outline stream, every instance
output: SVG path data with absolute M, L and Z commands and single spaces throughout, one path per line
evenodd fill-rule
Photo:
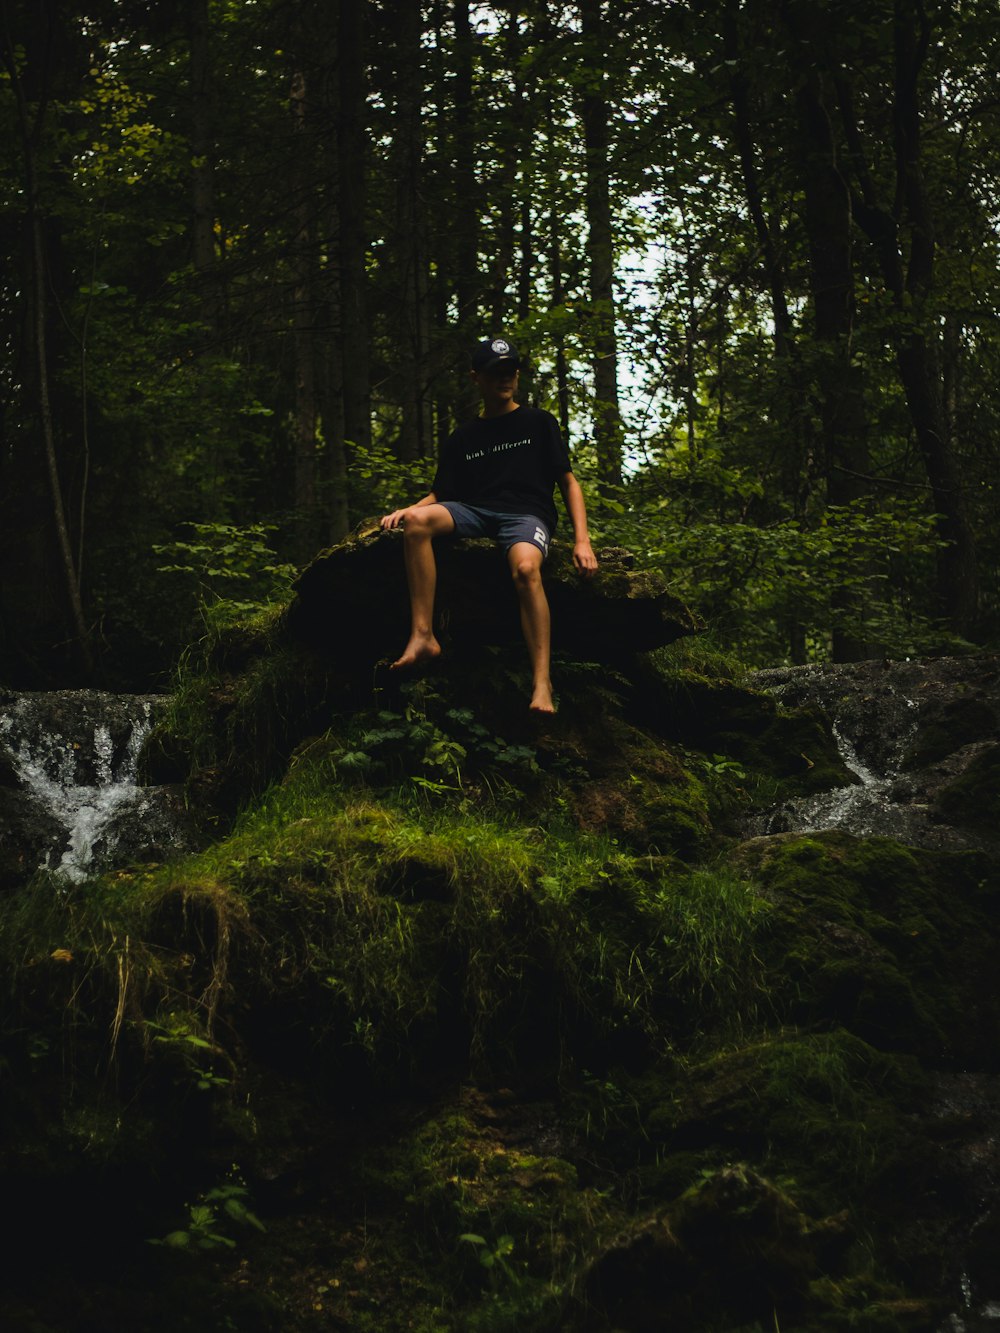
M 12 887 L 41 869 L 68 886 L 82 883 L 89 875 L 134 860 L 159 861 L 192 845 L 190 828 L 180 791 L 174 787 L 144 786 L 138 780 L 138 765 L 142 747 L 157 715 L 167 701 L 161 696 L 108 694 L 95 691 L 62 691 L 46 693 L 0 694 L 0 886 Z
M 836 789 L 787 801 L 754 817 L 743 832 L 751 838 L 836 828 L 860 837 L 887 836 L 913 846 L 951 851 L 996 846 L 985 834 L 947 824 L 935 812 L 935 793 L 1000 738 L 1000 657 L 942 660 L 936 663 L 864 663 L 839 666 L 783 668 L 755 673 L 748 683 L 775 696 L 785 707 L 817 707 L 826 714 L 845 765 L 856 780 Z M 169 700 L 157 695 L 114 695 L 91 691 L 0 693 L 0 891 L 14 889 L 44 871 L 67 893 L 97 873 L 134 862 L 161 861 L 198 845 L 180 787 L 143 785 L 139 776 L 144 741 Z M 952 1313 L 939 1325 L 939 1333 L 1000 1333 L 1000 1149 L 1000 1076 L 977 1069 L 932 1072 L 933 1092 L 925 1113 L 950 1136 L 951 1187 L 962 1202 L 949 1242 L 961 1257 Z
M 944 822 L 936 808 L 935 795 L 944 785 L 956 778 L 981 751 L 996 742 L 1000 702 L 1000 675 L 996 657 L 982 659 L 937 659 L 934 670 L 925 662 L 874 662 L 770 669 L 752 674 L 749 685 L 766 691 L 787 707 L 819 707 L 828 717 L 841 757 L 854 780 L 850 785 L 786 801 L 751 818 L 744 831 L 750 836 L 839 829 L 860 837 L 890 837 L 908 845 L 948 851 L 980 849 L 987 845 L 980 833 Z
M 826 714 L 844 764 L 855 779 L 850 785 L 787 801 L 750 819 L 745 831 L 750 837 L 838 829 L 859 837 L 886 836 L 915 847 L 953 851 L 997 848 L 985 831 L 945 823 L 935 803 L 936 794 L 1000 741 L 1000 656 L 981 654 L 968 657 L 784 668 L 756 672 L 749 682 L 789 707 L 818 707 Z M 956 1276 L 955 1309 L 940 1325 L 937 1333 L 996 1333 L 1000 1328 L 1000 1078 L 986 1069 L 934 1071 L 927 1115 L 951 1144 L 951 1188 L 962 1201 L 958 1212 L 965 1220 L 949 1239 L 962 1260 Z

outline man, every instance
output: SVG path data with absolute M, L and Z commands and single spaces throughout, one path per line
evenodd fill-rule
M 481 342 L 472 354 L 470 374 L 482 398 L 482 416 L 456 429 L 446 442 L 430 493 L 415 504 L 382 517 L 383 529 L 403 526 L 405 562 L 411 603 L 411 635 L 402 655 L 391 665 L 396 670 L 411 668 L 437 657 L 442 650 L 432 630 L 437 568 L 431 541 L 438 536 L 491 537 L 504 547 L 519 599 L 521 623 L 531 662 L 533 681 L 530 709 L 539 713 L 554 713 L 550 672 L 550 612 L 540 573 L 557 520 L 552 491 L 558 485 L 574 530 L 573 562 L 581 576 L 590 577 L 598 564 L 589 540 L 585 503 L 556 420 L 547 412 L 520 405 L 516 399 L 521 360 L 514 346 L 502 337 Z

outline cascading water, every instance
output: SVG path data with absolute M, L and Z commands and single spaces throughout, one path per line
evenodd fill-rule
M 857 779 L 855 783 L 817 794 L 787 801 L 778 808 L 758 818 L 752 831 L 760 833 L 795 831 L 811 832 L 829 829 L 843 829 L 857 836 L 888 836 L 907 842 L 922 841 L 917 828 L 925 821 L 922 809 L 900 799 L 899 767 L 903 752 L 915 729 L 912 711 L 910 717 L 902 716 L 903 726 L 897 734 L 889 738 L 882 736 L 879 772 L 861 757 L 856 739 L 852 739 L 843 721 L 834 720 L 831 730 L 846 769 Z M 913 710 L 916 704 L 905 698 L 901 701 L 905 710 Z
M 752 819 L 746 831 L 757 836 L 836 829 L 861 837 L 884 836 L 915 846 L 952 851 L 986 850 L 995 858 L 1000 831 L 940 800 L 940 794 L 1000 748 L 1000 654 L 980 654 L 967 657 L 772 669 L 756 673 L 749 683 L 775 695 L 784 706 L 820 708 L 828 719 L 845 765 L 858 781 L 828 792 L 789 801 Z M 937 1070 L 929 1078 L 938 1095 L 928 1097 L 928 1114 L 941 1125 L 941 1141 L 951 1143 L 951 1194 L 965 1214 L 965 1236 L 957 1240 L 956 1309 L 939 1324 L 937 1333 L 1000 1333 L 1000 1279 L 996 1260 L 1000 1221 L 1000 1079 L 992 1071 L 995 1061 L 989 1052 L 985 1069 Z
M 188 844 L 179 794 L 169 788 L 140 786 L 136 777 L 142 745 L 164 700 L 158 696 L 122 696 L 89 691 L 51 692 L 0 697 L 0 842 L 4 854 L 0 872 L 9 882 L 43 868 L 67 883 L 80 883 L 90 874 L 130 859 L 161 859 L 170 850 Z
M 980 845 L 982 839 L 973 831 L 956 829 L 941 820 L 935 806 L 936 791 L 957 775 L 989 738 L 991 710 L 984 701 L 996 693 L 996 670 L 983 666 L 979 714 L 963 693 L 962 667 L 941 666 L 940 691 L 928 693 L 926 664 L 873 662 L 818 667 L 779 668 L 755 673 L 750 683 L 771 692 L 787 707 L 818 707 L 828 716 L 844 765 L 857 781 L 829 791 L 793 799 L 753 817 L 745 830 L 752 835 L 839 829 L 860 837 L 885 836 L 915 846 L 957 850 Z

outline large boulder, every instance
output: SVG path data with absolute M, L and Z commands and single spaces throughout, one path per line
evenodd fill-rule
M 287 623 L 292 636 L 314 647 L 334 653 L 343 664 L 375 661 L 402 651 L 409 628 L 409 604 L 400 531 L 382 532 L 376 520 L 367 520 L 340 544 L 321 552 L 299 575 Z M 600 569 L 587 580 L 574 570 L 571 547 L 556 541 L 542 572 L 552 612 L 554 649 L 588 661 L 617 662 L 698 631 L 702 627 L 691 611 L 668 592 L 662 574 L 634 568 L 634 556 L 619 547 L 599 550 Z M 461 649 L 518 642 L 521 634 L 517 598 L 503 553 L 489 540 L 442 540 L 436 543 L 438 571 L 435 628 L 445 642 Z

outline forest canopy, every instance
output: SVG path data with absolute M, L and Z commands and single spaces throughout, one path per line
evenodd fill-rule
M 424 494 L 442 441 L 475 407 L 466 373 L 469 347 L 502 331 L 527 355 L 522 394 L 560 419 L 589 499 L 595 543 L 629 547 L 702 614 L 719 644 L 758 664 L 953 651 L 998 640 L 999 239 L 1000 15 L 993 0 L 590 0 L 492 5 L 423 0 L 2 0 L 0 215 L 3 440 L 0 455 L 0 680 L 21 687 L 89 680 L 129 687 L 166 684 L 180 649 L 210 621 L 283 599 L 294 570 L 365 517 Z

